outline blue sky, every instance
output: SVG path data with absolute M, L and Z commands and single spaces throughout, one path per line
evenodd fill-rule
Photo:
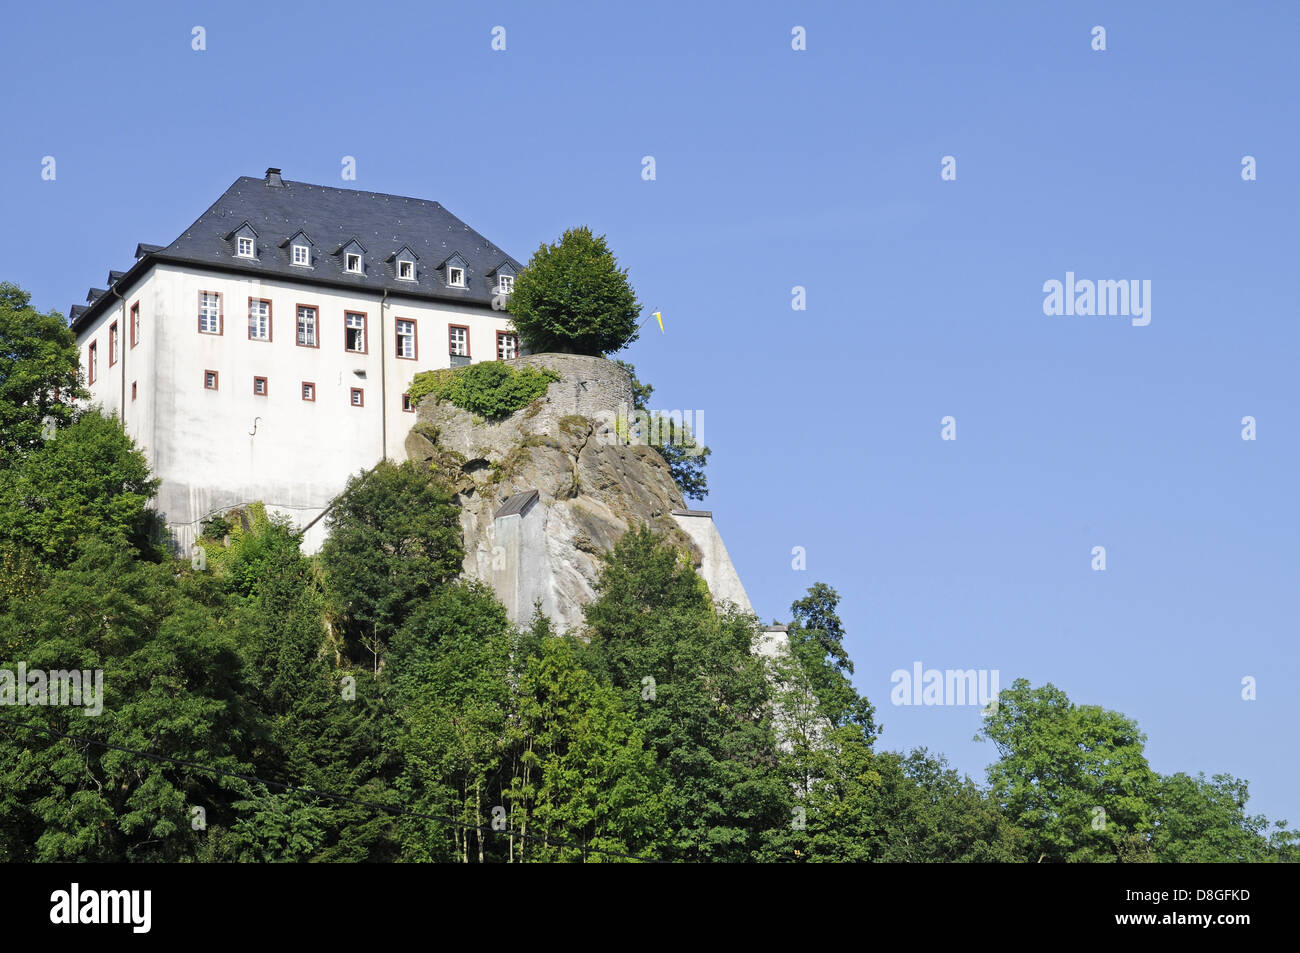
M 716 4 L 368 4 L 233 4 L 29 5 L 0 35 L 6 71 L 6 148 L 0 152 L 3 276 L 30 289 L 39 308 L 64 310 L 129 262 L 136 242 L 169 243 L 236 178 L 279 165 L 286 178 L 436 199 L 521 260 L 577 223 L 606 234 L 648 309 L 662 308 L 666 334 L 651 324 L 625 355 L 656 388 L 655 406 L 704 411 L 713 515 L 760 615 L 787 621 L 790 603 L 818 579 L 838 588 L 859 688 L 877 704 L 888 748 L 928 745 L 980 780 L 993 748 L 970 740 L 980 724 L 975 708 L 891 706 L 890 672 L 912 666 L 998 669 L 1003 687 L 1019 676 L 1138 719 L 1155 770 L 1228 772 L 1251 780 L 1251 809 L 1300 824 L 1300 651 L 1296 649 L 1297 497 L 1296 175 L 1296 5 L 1282 3 Z M 1124 317 L 1044 315 L 1044 281 L 1078 278 L 1151 280 L 1151 324 L 1136 328 Z M 1241 180 L 1242 156 L 1257 158 L 1258 181 Z M 342 157 L 356 157 L 356 183 L 340 180 Z M 940 180 L 942 156 L 956 157 L 957 180 Z M 1257 701 L 1241 700 L 1242 677 L 1258 679 Z M 1240 439 L 1244 415 L 1257 418 L 1258 440 Z M 793 286 L 807 288 L 807 311 L 791 310 Z M 957 440 L 940 440 L 943 416 L 956 417 Z M 1107 28 L 1105 52 L 1090 48 L 1094 25 Z M 642 156 L 655 156 L 657 180 L 642 180 Z M 205 27 L 207 50 L 190 49 L 193 26 Z M 793 26 L 806 28 L 807 50 L 791 50 Z M 506 51 L 490 49 L 495 25 L 506 27 Z M 1090 569 L 1096 545 L 1106 547 L 1107 570 Z M 55 182 L 40 178 L 45 155 L 57 160 Z M 807 570 L 791 569 L 793 547 L 806 548 Z

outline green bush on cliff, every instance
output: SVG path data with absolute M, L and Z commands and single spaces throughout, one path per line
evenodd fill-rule
M 560 375 L 551 369 L 526 367 L 516 369 L 502 362 L 483 362 L 459 368 L 428 371 L 416 375 L 408 391 L 412 405 L 431 394 L 438 401 L 446 400 L 456 406 L 488 419 L 500 419 L 520 410 L 545 393 L 550 383 L 560 379 Z

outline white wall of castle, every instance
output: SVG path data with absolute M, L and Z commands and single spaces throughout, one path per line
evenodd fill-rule
M 143 450 L 161 483 L 156 506 L 185 550 L 205 518 L 235 506 L 259 500 L 303 527 L 317 517 L 353 475 L 386 457 L 400 462 L 415 414 L 403 411 L 403 398 L 416 372 L 451 366 L 448 343 L 450 325 L 468 326 L 470 361 L 497 359 L 497 332 L 509 328 L 508 313 L 418 300 L 326 288 L 312 283 L 239 277 L 218 271 L 158 264 L 77 336 L 82 364 L 87 369 L 89 345 L 97 342 L 97 370 L 89 391 L 106 413 L 121 414 L 127 432 Z M 199 332 L 199 292 L 220 293 L 222 317 L 219 335 Z M 271 301 L 271 340 L 249 338 L 249 299 Z M 296 322 L 298 305 L 315 306 L 318 317 L 317 348 L 297 345 Z M 366 314 L 364 353 L 345 349 L 345 311 Z M 415 321 L 418 351 L 414 360 L 397 357 L 396 321 Z M 315 552 L 324 536 L 323 520 L 306 535 L 304 550 Z M 140 304 L 140 334 L 131 346 L 130 308 Z M 109 366 L 109 336 L 111 324 L 118 325 L 117 354 Z M 315 384 L 315 401 L 302 398 L 302 383 Z M 266 394 L 254 393 L 254 377 L 266 377 Z M 217 372 L 217 389 L 205 388 L 206 372 Z M 362 389 L 363 406 L 352 405 L 351 388 Z

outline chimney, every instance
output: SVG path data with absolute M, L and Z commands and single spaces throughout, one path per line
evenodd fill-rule
M 281 170 L 278 168 L 267 168 L 266 173 L 265 185 L 272 187 L 283 187 L 284 183 L 281 177 Z

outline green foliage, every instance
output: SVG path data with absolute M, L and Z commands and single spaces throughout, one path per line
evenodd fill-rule
M 858 726 L 868 743 L 880 732 L 874 721 L 874 708 L 868 700 L 857 693 L 848 677 L 855 669 L 843 645 L 844 630 L 836 611 L 840 598 L 836 590 L 819 581 L 809 588 L 808 595 L 792 604 L 792 622 L 787 633 L 791 650 L 809 679 L 812 692 L 819 701 L 818 712 L 835 728 L 849 723 Z
M 1158 782 L 1144 755 L 1145 737 L 1130 718 L 1095 706 L 1075 706 L 1062 691 L 1049 684 L 1035 690 L 1022 678 L 1000 693 L 996 711 L 986 719 L 979 735 L 995 744 L 1000 759 L 987 769 L 991 788 L 1010 820 L 1030 833 L 1033 858 L 1049 861 L 1104 861 L 1149 859 L 1148 839 L 1155 820 L 1153 802 Z
M 550 369 L 525 366 L 517 369 L 503 362 L 482 362 L 458 368 L 427 371 L 416 375 L 409 390 L 410 399 L 414 405 L 430 394 L 438 401 L 444 400 L 489 420 L 500 419 L 520 410 L 545 393 L 550 383 L 560 379 L 561 375 Z
M 419 465 L 385 463 L 351 481 L 331 514 L 331 538 L 317 559 L 301 555 L 298 532 L 257 504 L 205 523 L 206 568 L 161 557 L 149 543 L 152 483 L 143 459 L 113 420 L 90 412 L 0 470 L 0 670 L 103 670 L 102 713 L 54 705 L 0 705 L 0 765 L 0 861 L 523 862 L 617 860 L 598 851 L 684 861 L 984 862 L 1041 860 L 1218 862 L 1300 860 L 1300 833 L 1246 812 L 1247 782 L 1229 775 L 1161 777 L 1146 765 L 1143 734 L 1123 714 L 1072 704 L 1059 689 L 1015 682 L 981 731 L 999 753 L 984 789 L 926 752 L 876 752 L 875 709 L 855 691 L 836 590 L 820 582 L 793 604 L 788 650 L 768 661 L 752 652 L 755 617 L 717 609 L 687 558 L 645 527 L 634 527 L 606 556 L 582 640 L 555 634 L 541 611 L 521 630 L 483 584 L 455 582 L 462 560 L 458 513 L 450 491 Z M 133 750 L 189 761 L 241 777 L 142 756 Z M 352 650 L 359 641 L 374 655 L 374 666 L 360 667 Z M 38 727 L 98 742 L 41 734 Z
M 507 305 L 523 344 L 532 352 L 554 351 L 602 356 L 622 349 L 638 339 L 637 321 L 641 307 L 629 283 L 625 269 L 620 269 L 603 236 L 596 236 L 585 226 L 565 231 L 556 245 L 542 244 L 517 277 Z
M 270 793 L 263 786 L 258 797 L 235 804 L 245 812 L 234 824 L 225 846 L 236 861 L 251 863 L 271 863 L 278 862 L 299 863 L 311 860 L 319 853 L 325 839 L 325 828 L 328 823 L 329 810 L 313 803 L 314 799 L 290 792 Z
M 268 515 L 263 503 L 251 503 L 245 511 L 211 519 L 204 524 L 204 534 L 196 543 L 205 550 L 205 557 L 210 569 L 227 580 L 230 588 L 240 595 L 250 595 L 260 581 L 283 566 L 296 565 L 301 538 L 288 517 Z
M 557 846 L 564 842 L 617 853 L 653 857 L 663 845 L 665 809 L 661 792 L 665 780 L 631 712 L 624 707 L 617 692 L 585 667 L 584 646 L 568 637 L 544 638 L 529 661 L 519 685 L 519 717 L 512 737 L 520 753 L 509 796 L 513 825 L 542 837 L 542 843 L 521 842 L 517 859 L 534 861 L 605 860 L 606 856 L 588 854 L 576 847 Z
M 1250 862 L 1274 860 L 1300 861 L 1300 832 L 1286 829 L 1286 821 L 1278 821 L 1271 836 L 1264 815 L 1247 815 L 1244 810 L 1249 796 L 1247 781 L 1220 773 L 1207 780 L 1203 773 L 1194 778 L 1183 773 L 1159 777 L 1156 795 L 1156 820 L 1151 841 L 1154 854 L 1161 862 L 1198 863 Z
M 686 498 L 703 500 L 708 494 L 707 476 L 704 472 L 711 449 L 698 443 L 689 426 L 674 427 L 666 415 L 654 413 L 651 418 L 650 429 L 659 436 L 652 444 L 668 465 L 671 477 Z
M 334 597 L 353 636 L 361 640 L 372 657 L 377 672 L 383 647 L 415 608 L 441 584 L 453 579 L 460 571 L 463 557 L 458 511 L 451 491 L 437 481 L 430 471 L 410 460 L 398 466 L 385 460 L 370 471 L 351 478 L 343 494 L 336 499 L 327 521 L 330 534 L 319 556 L 329 590 Z
M 455 818 L 475 829 L 486 825 L 492 806 L 503 805 L 508 782 L 501 774 L 508 747 L 507 722 L 510 712 L 511 628 L 501 605 L 478 584 L 451 586 L 423 603 L 393 642 L 390 699 L 395 711 L 390 733 L 392 747 L 401 754 L 404 765 L 397 787 L 405 803 L 422 813 Z M 499 846 L 467 830 L 424 818 L 401 818 L 399 836 L 403 858 L 418 861 L 476 860 L 484 850 L 497 852 Z
M 767 831 L 756 859 L 763 861 L 806 862 L 1023 862 L 1027 836 L 1004 819 L 997 805 L 968 778 L 959 775 L 941 758 L 933 758 L 922 748 L 905 756 L 894 752 L 873 753 L 856 727 L 846 726 L 830 730 L 819 744 L 802 752 L 790 752 L 788 762 L 798 765 L 797 784 L 809 769 L 813 771 L 796 805 L 792 823 Z
M 57 427 L 66 426 L 73 418 L 73 401 L 89 395 L 80 385 L 78 349 L 75 338 L 62 316 L 56 312 L 42 314 L 30 306 L 30 295 L 15 285 L 0 281 L 0 468 L 11 467 L 17 454 L 39 448 L 43 442 L 47 418 Z
M 147 507 L 159 483 L 152 478 L 145 458 L 115 419 L 94 411 L 85 413 L 51 440 L 21 455 L 14 465 L 0 470 L 0 540 L 25 550 L 43 565 L 63 568 L 77 559 L 81 546 L 91 539 L 121 540 L 142 555 L 155 555 L 160 522 Z
M 0 620 L 0 643 L 13 646 L 0 666 L 11 671 L 20 659 L 30 668 L 102 670 L 102 713 L 92 717 L 73 707 L 3 707 L 3 717 L 136 750 L 150 750 L 236 772 L 249 770 L 242 744 L 253 724 L 253 712 L 244 698 L 237 638 L 232 630 L 212 622 L 211 612 L 177 581 L 171 566 L 139 562 L 126 548 L 93 538 L 85 540 L 77 560 L 54 576 L 42 593 L 13 606 Z M 199 835 L 192 830 L 190 807 L 205 806 L 211 823 L 227 822 L 233 818 L 232 800 L 248 793 L 246 783 L 66 740 L 9 727 L 0 733 L 0 856 L 7 860 L 62 861 L 181 860 L 196 853 Z
M 626 430 L 620 428 L 619 435 L 626 442 L 648 442 L 667 463 L 672 478 L 685 498 L 702 500 L 709 494 L 705 469 L 711 449 L 700 444 L 689 426 L 674 424 L 670 416 L 648 410 L 648 403 L 654 391 L 653 386 L 640 381 L 633 366 L 620 360 L 615 362 L 628 371 L 632 379 L 635 421 L 629 421 Z
M 771 717 L 769 690 L 761 660 L 750 651 L 756 622 L 752 616 L 717 613 L 705 586 L 682 555 L 643 526 L 628 531 L 605 560 L 596 600 L 585 609 L 593 661 L 635 712 L 647 746 L 667 776 L 663 792 L 669 840 L 663 854 L 671 859 L 736 861 L 749 858 L 765 829 L 788 821 L 792 793 L 776 774 L 777 752 Z M 653 699 L 643 697 L 652 685 Z

